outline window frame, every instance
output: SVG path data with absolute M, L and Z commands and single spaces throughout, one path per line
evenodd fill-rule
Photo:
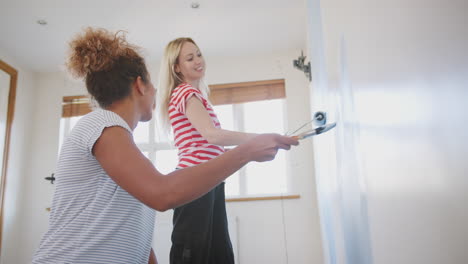
M 283 114 L 283 121 L 286 125 L 286 104 L 285 79 L 274 79 L 270 80 L 267 80 L 244 82 L 220 84 L 209 85 L 210 91 L 209 99 L 213 106 L 224 105 L 231 105 L 233 108 L 234 131 L 245 131 L 244 126 L 245 122 L 244 117 L 244 108 L 243 103 L 262 101 L 277 99 L 284 99 L 283 104 L 284 113 Z M 238 171 L 239 175 L 239 195 L 231 196 L 227 198 L 236 200 L 251 197 L 264 197 L 260 194 L 254 194 L 252 195 L 247 193 L 248 188 L 246 179 L 247 167 L 246 165 Z M 288 165 L 288 155 L 286 155 L 286 193 L 291 192 L 289 173 L 290 169 Z M 273 197 L 282 197 L 274 195 Z
M 290 170 L 289 165 L 289 156 L 286 152 L 285 159 L 285 184 L 286 186 L 284 191 L 273 191 L 266 194 L 258 193 L 248 194 L 248 180 L 247 175 L 248 165 L 243 167 L 237 171 L 239 176 L 238 179 L 239 190 L 239 194 L 235 195 L 227 195 L 229 200 L 238 201 L 242 201 L 250 199 L 249 197 L 253 198 L 276 197 L 285 197 L 284 194 L 291 193 L 291 184 L 290 179 L 288 175 Z M 248 132 L 250 131 L 245 131 L 245 104 L 241 103 L 242 104 L 229 104 L 230 107 L 232 107 L 233 121 L 233 128 L 235 131 Z M 283 111 L 281 118 L 286 126 L 286 98 L 280 98 Z M 251 101 L 254 102 L 260 102 L 258 101 Z M 214 111 L 217 112 L 215 107 Z

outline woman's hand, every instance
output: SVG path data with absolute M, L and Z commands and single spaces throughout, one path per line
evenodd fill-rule
M 151 247 L 150 255 L 149 257 L 148 264 L 158 264 L 156 256 L 153 249 Z
M 295 146 L 299 144 L 298 140 L 295 138 L 278 134 L 262 134 L 252 138 L 240 146 L 239 147 L 245 148 L 245 152 L 249 157 L 249 161 L 255 161 L 260 162 L 269 161 L 274 159 L 277 153 L 278 149 L 283 149 L 288 150 L 291 148 L 291 144 Z

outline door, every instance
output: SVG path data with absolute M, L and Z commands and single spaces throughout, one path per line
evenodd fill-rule
M 389 264 L 468 263 L 468 202 L 468 164 L 465 157 L 468 153 L 468 114 L 465 102 L 468 97 L 468 35 L 466 15 L 467 1 L 379 1 L 379 5 L 369 0 L 346 2 L 335 0 L 308 0 L 309 36 L 309 50 L 312 67 L 312 111 L 327 111 L 329 122 L 337 122 L 336 129 L 314 138 L 314 158 L 324 249 L 327 263 L 364 264 L 368 263 Z
M 16 91 L 17 71 L 5 62 L 0 59 L 0 250 L 2 246 L 1 243 L 3 235 L 4 202 L 5 194 L 5 183 L 7 178 L 8 160 L 11 128 L 13 120 Z

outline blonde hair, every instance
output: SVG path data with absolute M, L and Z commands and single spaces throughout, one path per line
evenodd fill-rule
M 163 57 L 161 63 L 158 88 L 158 108 L 159 110 L 160 124 L 164 132 L 170 133 L 170 123 L 168 109 L 169 111 L 169 104 L 172 92 L 177 86 L 184 82 L 183 77 L 175 71 L 175 67 L 178 63 L 179 56 L 183 45 L 187 42 L 191 43 L 198 47 L 198 46 L 192 38 L 185 37 L 175 39 L 168 43 L 165 48 Z M 209 94 L 208 86 L 204 84 L 202 79 L 199 87 L 202 93 L 206 96 Z

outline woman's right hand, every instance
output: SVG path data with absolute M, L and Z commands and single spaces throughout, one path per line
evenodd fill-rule
M 295 146 L 299 144 L 299 141 L 295 138 L 278 134 L 261 134 L 250 139 L 243 144 L 239 146 L 245 148 L 245 152 L 248 157 L 248 161 L 255 161 L 259 162 L 270 161 L 274 159 L 277 153 L 278 149 L 283 149 L 288 150 L 291 148 L 291 144 Z

